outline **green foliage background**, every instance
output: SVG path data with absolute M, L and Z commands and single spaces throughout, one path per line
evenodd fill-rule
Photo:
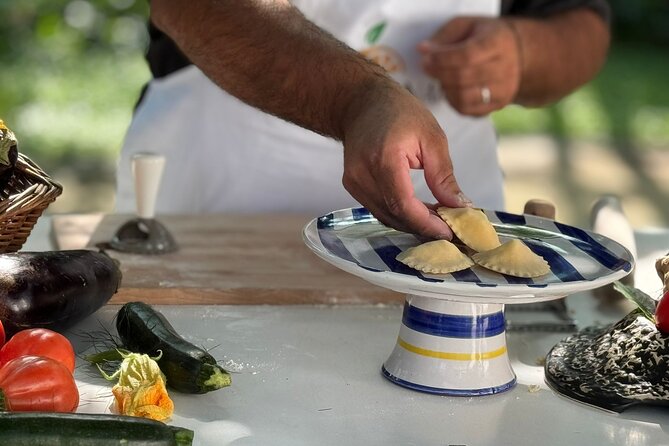
M 661 0 L 608 0 L 612 10 L 612 29 L 613 41 L 606 65 L 597 77 L 578 91 L 551 107 L 535 110 L 510 107 L 495 114 L 494 118 L 501 134 L 543 133 L 559 137 L 600 139 L 615 145 L 632 145 L 638 148 L 654 148 L 669 149 L 669 55 L 669 2 Z
M 19 137 L 21 151 L 38 160 L 45 169 L 73 163 L 87 167 L 79 170 L 82 175 L 96 177 L 102 174 L 109 178 L 110 162 L 112 166 L 141 87 L 151 77 L 142 56 L 148 39 L 145 28 L 149 2 L 141 0 L 112 0 L 86 1 L 44 0 L 18 1 L 0 0 L 0 16 L 3 22 L 0 33 L 0 115 Z
M 112 181 L 116 156 L 140 90 L 151 75 L 142 57 L 147 43 L 146 24 L 149 2 L 142 0 L 0 0 L 0 115 L 20 138 L 20 148 L 48 171 L 71 168 L 81 181 Z M 540 133 L 562 138 L 590 138 L 609 141 L 618 146 L 669 149 L 669 3 L 658 0 L 612 0 L 614 41 L 608 62 L 599 76 L 588 85 L 552 107 L 530 110 L 512 106 L 493 115 L 501 135 Z
M 605 67 L 595 79 L 581 89 L 552 106 L 539 109 L 528 109 L 512 106 L 496 113 L 493 117 L 501 134 L 541 133 L 570 138 L 589 138 L 631 144 L 640 148 L 669 148 L 669 87 L 669 48 L 637 42 L 616 42 L 612 47 Z

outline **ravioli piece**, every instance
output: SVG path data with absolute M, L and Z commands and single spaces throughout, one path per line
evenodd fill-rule
M 517 239 L 513 239 L 489 251 L 476 253 L 472 257 L 475 263 L 488 269 L 501 273 L 518 277 L 530 278 L 541 276 L 549 272 L 550 268 L 548 263 L 545 259 L 531 251 L 524 243 Z
M 438 240 L 425 243 L 415 247 L 410 248 L 397 255 L 396 259 L 406 265 L 423 272 L 439 274 L 459 271 L 470 267 L 474 265 L 473 261 L 459 250 L 455 245 L 448 241 L 444 240 Z
M 488 251 L 501 245 L 497 233 L 485 214 L 481 210 L 473 208 L 451 208 L 441 207 L 436 210 L 440 216 L 451 228 L 455 234 L 465 245 L 474 250 L 479 252 Z

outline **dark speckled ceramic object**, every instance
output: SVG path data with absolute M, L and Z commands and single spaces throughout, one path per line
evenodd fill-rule
M 608 410 L 621 412 L 629 407 L 640 404 L 647 404 L 669 406 L 669 337 L 659 332 L 651 321 L 641 314 L 640 310 L 635 310 L 613 325 L 602 328 L 589 327 L 561 341 L 548 353 L 545 368 L 546 382 L 557 392 L 567 397 Z

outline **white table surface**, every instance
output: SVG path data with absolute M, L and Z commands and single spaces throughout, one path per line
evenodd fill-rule
M 187 340 L 207 348 L 225 366 L 233 371 L 233 386 L 203 395 L 188 395 L 171 392 L 177 410 L 171 423 L 195 430 L 195 445 L 468 445 L 669 445 L 669 412 L 662 408 L 631 408 L 621 414 L 611 413 L 570 401 L 557 395 L 544 384 L 543 368 L 536 364 L 565 333 L 507 333 L 509 355 L 518 379 L 517 387 L 503 394 L 480 397 L 449 397 L 424 394 L 394 385 L 381 376 L 380 367 L 393 348 L 400 324 L 401 306 L 227 306 L 157 306 Z M 636 273 L 636 285 L 648 293 L 659 293 L 661 284 L 652 267 L 655 259 L 669 251 L 669 231 L 638 231 L 637 238 L 639 257 Z M 107 411 L 111 401 L 110 384 L 98 377 L 94 370 L 79 360 L 75 374 L 81 393 L 80 412 Z M 81 335 L 105 327 L 113 330 L 112 319 L 119 306 L 107 306 L 67 332 L 79 353 L 89 347 Z M 616 319 L 595 312 L 593 298 L 588 294 L 570 296 L 567 302 L 582 326 Z M 23 250 L 50 250 L 48 219 L 41 219 Z

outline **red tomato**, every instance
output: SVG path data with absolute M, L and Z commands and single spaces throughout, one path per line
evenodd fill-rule
M 4 393 L 6 410 L 14 411 L 74 412 L 78 406 L 79 400 L 79 393 L 73 375 L 64 365 L 50 358 L 34 356 L 23 356 L 11 360 L 0 369 L 0 390 Z
M 658 304 L 655 311 L 655 315 L 656 325 L 659 331 L 665 334 L 669 334 L 669 290 L 663 294 L 663 295 Z
M 0 346 L 1 348 L 4 344 L 5 340 L 5 333 L 2 321 L 0 321 Z
M 12 359 L 27 355 L 41 356 L 51 358 L 61 363 L 72 373 L 74 372 L 75 358 L 73 348 L 69 340 L 61 334 L 45 328 L 34 328 L 20 331 L 10 338 L 7 342 L 0 350 L 0 367 Z

